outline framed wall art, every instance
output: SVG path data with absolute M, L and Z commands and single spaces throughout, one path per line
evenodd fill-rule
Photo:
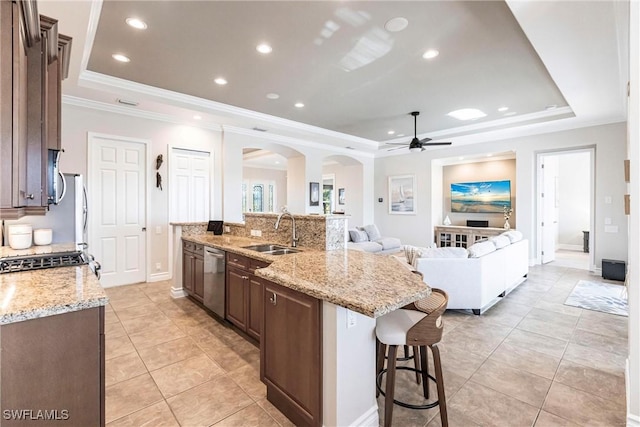
M 417 214 L 416 191 L 416 182 L 415 175 L 400 175 L 398 176 L 389 176 L 388 180 L 389 202 L 389 214 Z

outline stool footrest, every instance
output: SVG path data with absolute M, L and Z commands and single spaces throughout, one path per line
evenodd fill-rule
M 394 404 L 407 408 L 412 409 L 424 410 L 425 409 L 431 409 L 439 405 L 439 399 L 431 403 L 420 405 L 416 405 L 404 402 L 394 399 Z M 386 396 L 381 386 L 382 376 L 387 372 L 386 368 L 378 373 L 376 380 L 376 385 L 377 389 L 382 396 Z M 422 374 L 422 371 L 414 368 L 408 367 L 396 367 L 396 370 L 406 370 L 411 371 Z M 437 382 L 435 377 L 427 373 L 428 378 L 434 382 L 438 383 Z

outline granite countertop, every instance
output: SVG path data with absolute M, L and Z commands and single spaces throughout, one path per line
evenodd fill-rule
M 109 301 L 97 278 L 87 265 L 71 267 L 61 267 L 38 270 L 0 274 L 0 325 L 12 323 L 106 305 Z
M 184 235 L 183 239 L 243 255 L 272 263 L 268 267 L 256 270 L 256 275 L 276 283 L 374 318 L 390 312 L 430 294 L 430 288 L 414 273 L 394 257 L 352 250 L 319 251 L 301 248 L 302 252 L 278 256 L 263 254 L 241 247 L 256 244 L 264 244 L 268 242 L 233 236 L 217 235 Z

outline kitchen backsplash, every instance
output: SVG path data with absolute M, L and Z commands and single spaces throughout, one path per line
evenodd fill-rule
M 299 246 L 320 250 L 330 250 L 341 249 L 345 247 L 346 226 L 349 216 L 341 215 L 294 215 L 296 226 L 296 230 Z M 292 231 L 292 223 L 291 218 L 287 216 L 282 218 L 278 230 L 274 230 L 278 215 L 274 213 L 245 213 L 245 223 L 225 223 L 224 226 L 230 228 L 225 234 L 262 240 L 287 246 L 291 245 Z M 182 224 L 182 234 L 198 234 L 206 232 L 207 224 Z M 255 231 L 259 231 L 261 235 L 256 237 Z

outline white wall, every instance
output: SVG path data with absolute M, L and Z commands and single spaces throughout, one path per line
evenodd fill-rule
M 349 227 L 365 225 L 363 222 L 363 168 L 361 164 L 355 165 L 351 165 L 332 164 L 323 167 L 323 174 L 335 174 L 335 183 L 336 211 L 345 211 L 345 214 L 350 215 L 349 222 Z M 345 204 L 341 205 L 338 202 L 338 189 L 345 188 Z
M 422 246 L 434 240 L 433 225 L 443 220 L 436 217 L 432 206 L 433 195 L 441 192 L 442 184 L 432 179 L 432 160 L 510 151 L 515 150 L 517 167 L 516 174 L 517 187 L 515 197 L 518 202 L 518 216 L 517 227 L 530 241 L 530 258 L 535 258 L 538 251 L 536 239 L 536 175 L 535 166 L 537 153 L 550 150 L 563 150 L 592 146 L 596 146 L 595 165 L 596 180 L 595 223 L 594 238 L 596 265 L 600 267 L 602 258 L 627 260 L 627 218 L 624 214 L 623 199 L 625 192 L 622 163 L 625 156 L 626 124 L 613 124 L 504 140 L 490 143 L 448 147 L 436 150 L 430 150 L 417 154 L 411 153 L 375 159 L 375 197 L 384 197 L 384 203 L 375 203 L 374 214 L 376 223 L 385 235 L 399 237 L 404 243 Z M 387 176 L 415 173 L 417 180 L 418 204 L 417 215 L 392 215 L 388 213 Z M 612 224 L 619 227 L 617 233 L 604 233 L 604 217 L 611 218 Z M 605 204 L 605 195 L 612 198 L 612 204 Z
M 453 165 L 448 165 L 443 167 L 443 187 L 442 189 L 444 198 L 443 209 L 443 218 L 448 215 L 453 225 L 466 225 L 466 220 L 485 220 L 489 221 L 489 227 L 504 227 L 504 213 L 458 213 L 451 212 L 451 184 L 482 181 L 496 181 L 509 180 L 511 188 L 511 200 L 513 213 L 509 221 L 512 228 L 517 228 L 516 179 L 516 166 L 515 159 L 468 163 Z
M 211 152 L 214 157 L 214 174 L 211 189 L 211 217 L 220 217 L 222 212 L 221 201 L 221 137 L 220 132 L 134 117 L 87 108 L 63 104 L 62 115 L 62 147 L 65 151 L 61 158 L 61 171 L 69 173 L 81 173 L 88 181 L 87 164 L 87 133 L 92 132 L 151 140 L 150 146 L 152 164 L 148 165 L 147 177 L 148 181 L 147 189 L 150 193 L 150 204 L 147 208 L 147 232 L 151 233 L 148 254 L 147 273 L 169 278 L 170 261 L 169 246 L 170 233 L 168 221 L 169 201 L 168 195 L 170 184 L 168 174 L 169 147 L 174 147 Z M 163 154 L 164 162 L 159 171 L 163 179 L 163 191 L 155 187 L 155 159 L 158 154 Z M 160 263 L 160 270 L 155 270 L 156 263 Z M 156 227 L 160 227 L 160 234 L 156 234 Z
M 274 181 L 276 188 L 276 199 L 274 207 L 274 212 L 279 212 L 281 207 L 287 204 L 287 174 L 286 170 L 268 169 L 264 168 L 248 167 L 244 166 L 243 169 L 243 181 Z
M 629 314 L 628 320 L 629 353 L 626 383 L 627 387 L 627 426 L 640 426 L 640 273 L 640 220 L 640 2 L 630 2 L 630 91 L 628 117 L 628 141 L 627 148 L 631 166 L 630 182 L 627 186 L 628 192 L 631 196 L 630 217 L 628 234 L 633 237 L 629 239 L 628 288 Z
M 558 224 L 558 248 L 577 249 L 582 250 L 583 242 L 583 231 L 590 229 L 590 217 L 591 199 L 590 195 L 591 171 L 590 156 L 588 152 L 579 152 L 558 155 L 558 192 L 557 196 L 559 213 Z

